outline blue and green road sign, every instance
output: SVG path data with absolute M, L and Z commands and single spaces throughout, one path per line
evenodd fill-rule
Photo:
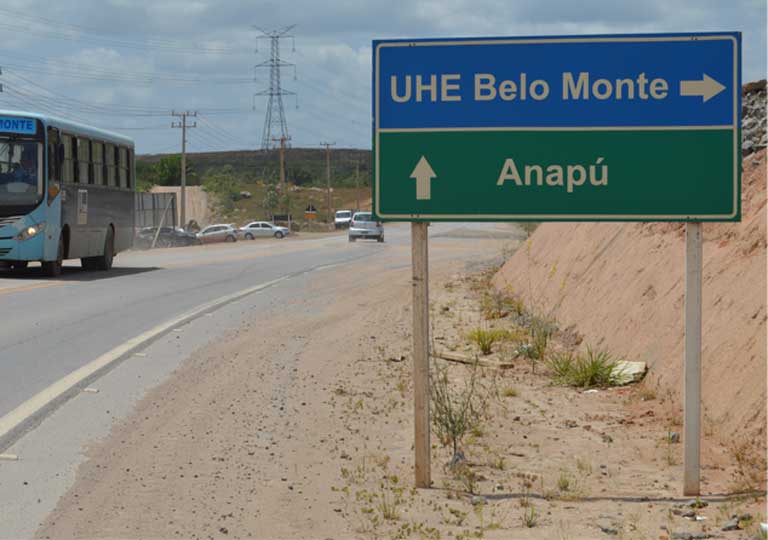
M 740 217 L 740 184 L 741 34 L 727 33 L 373 41 L 374 212 L 382 220 L 497 220 L 738 221 Z

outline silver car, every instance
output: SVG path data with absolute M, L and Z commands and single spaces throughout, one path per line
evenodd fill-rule
M 238 230 L 240 237 L 249 240 L 260 237 L 274 237 L 279 239 L 289 234 L 289 229 L 286 227 L 278 226 L 269 222 L 259 221 L 255 221 L 247 224 Z
M 235 242 L 237 239 L 237 232 L 231 224 L 214 224 L 206 227 L 199 232 L 197 236 L 201 243 L 230 242 Z
M 358 212 L 353 215 L 350 225 L 348 238 L 350 242 L 354 242 L 359 238 L 366 238 L 375 239 L 379 242 L 384 242 L 384 230 L 381 222 L 375 221 L 371 212 Z

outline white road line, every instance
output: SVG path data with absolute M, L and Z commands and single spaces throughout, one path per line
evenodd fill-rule
M 25 429 L 33 427 L 30 422 L 40 416 L 53 404 L 66 397 L 68 393 L 80 384 L 150 341 L 210 311 L 293 277 L 294 273 L 248 288 L 203 304 L 179 316 L 160 324 L 125 342 L 55 382 L 7 414 L 0 418 L 0 449 L 7 448 Z

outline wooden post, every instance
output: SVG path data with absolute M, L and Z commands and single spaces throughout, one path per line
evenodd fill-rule
M 701 346 L 702 324 L 702 224 L 698 222 L 686 222 L 685 309 L 684 398 L 684 459 L 683 495 L 690 496 L 700 494 L 701 382 Z
M 415 484 L 417 488 L 427 488 L 431 487 L 430 444 L 430 417 L 429 406 L 430 400 L 429 377 L 429 305 L 428 282 L 428 223 L 414 221 L 411 225 L 412 240 L 413 332 L 414 405 Z
M 154 249 L 160 233 L 161 229 L 164 225 L 165 218 L 169 208 L 170 208 L 171 204 L 175 199 L 175 197 L 169 197 L 169 200 L 164 210 L 159 224 L 157 227 L 157 229 L 150 247 L 150 249 Z

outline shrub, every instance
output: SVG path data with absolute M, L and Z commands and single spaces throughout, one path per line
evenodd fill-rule
M 454 456 L 458 455 L 459 445 L 467 433 L 480 429 L 486 404 L 484 399 L 479 393 L 476 379 L 477 371 L 476 363 L 471 369 L 470 377 L 466 382 L 463 389 L 457 390 L 452 388 L 448 378 L 448 369 L 444 367 L 434 366 L 430 374 L 430 397 L 432 409 L 431 419 L 434 432 L 443 445 L 452 446 Z
M 497 329 L 488 329 L 476 328 L 469 332 L 467 336 L 469 340 L 477 345 L 483 355 L 491 354 L 493 346 L 496 342 L 500 341 L 508 336 L 508 333 L 503 330 Z
M 557 355 L 550 359 L 547 364 L 552 374 L 553 379 L 558 383 L 570 386 L 587 388 L 592 387 L 605 387 L 615 385 L 619 374 L 617 368 L 617 361 L 612 358 L 609 353 L 603 351 L 597 352 L 588 347 L 585 355 L 575 355 L 568 353 Z
M 586 356 L 580 357 L 580 361 L 575 363 L 572 386 L 589 387 L 598 386 L 602 387 L 611 386 L 616 384 L 617 376 L 617 362 L 606 351 L 595 352 L 588 346 Z

